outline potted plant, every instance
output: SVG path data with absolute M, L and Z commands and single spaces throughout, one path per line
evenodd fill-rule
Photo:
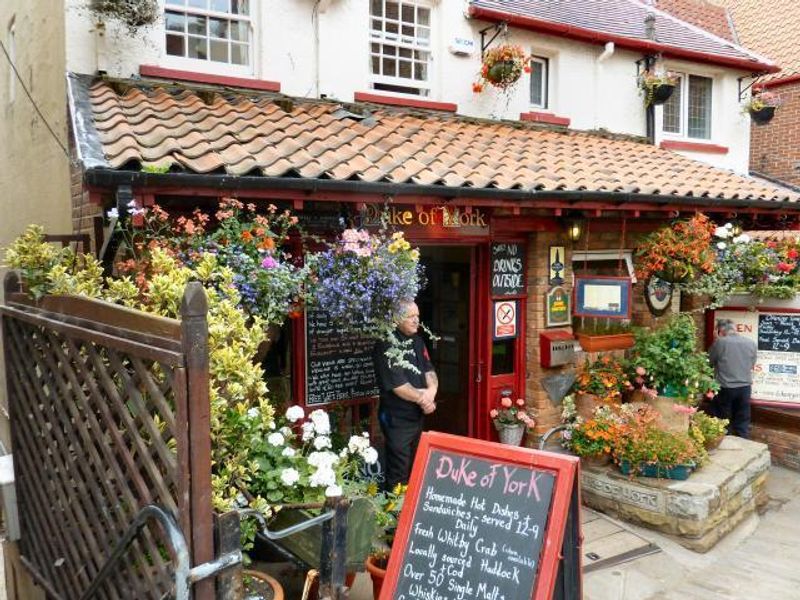
M 610 462 L 614 446 L 614 440 L 618 438 L 617 429 L 622 422 L 616 409 L 610 406 L 601 406 L 596 408 L 589 418 L 584 420 L 576 415 L 572 418 L 562 436 L 564 446 L 581 458 L 581 462 L 588 466 L 602 466 Z
M 481 70 L 478 81 L 473 84 L 473 91 L 477 93 L 483 91 L 485 83 L 501 90 L 505 91 L 514 86 L 520 78 L 523 72 L 530 72 L 530 58 L 519 45 L 503 44 L 490 49 L 483 54 Z
M 634 337 L 628 321 L 615 321 L 590 318 L 580 318 L 581 322 L 574 325 L 575 334 L 583 350 L 590 353 L 617 349 L 622 350 L 632 347 L 634 342 Z
M 645 106 L 658 105 L 665 103 L 671 96 L 678 81 L 678 77 L 673 73 L 660 68 L 644 70 L 638 77 L 638 82 L 640 90 L 644 96 L 645 100 Z
M 675 222 L 658 229 L 641 240 L 635 253 L 635 266 L 637 278 L 644 282 L 653 276 L 665 281 L 677 284 L 689 282 L 702 275 L 712 272 L 715 265 L 716 255 L 711 243 L 716 227 L 710 219 L 701 212 L 688 219 Z
M 728 420 L 715 417 L 699 410 L 692 415 L 690 422 L 689 433 L 694 441 L 701 445 L 707 450 L 711 450 L 717 447 L 727 434 Z
M 372 580 L 374 600 L 379 599 L 398 522 L 400 513 L 402 509 L 407 488 L 406 484 L 397 484 L 393 490 L 376 494 L 373 499 L 376 526 L 371 553 L 367 559 L 366 566 Z
M 692 316 L 684 313 L 676 315 L 659 328 L 637 330 L 635 335 L 636 341 L 629 358 L 630 379 L 634 387 L 645 392 L 645 400 L 652 403 L 661 414 L 666 427 L 685 433 L 688 427 L 689 411 L 682 408 L 695 406 L 703 394 L 712 395 L 718 388 L 707 354 L 697 349 L 697 330 Z
M 622 423 L 614 430 L 616 437 L 612 442 L 614 458 L 623 474 L 632 476 L 659 477 L 682 480 L 688 478 L 691 473 L 703 460 L 703 454 L 696 446 L 687 433 L 676 433 L 667 431 L 658 426 L 658 414 L 649 406 L 632 407 L 627 404 L 622 410 Z
M 253 569 L 245 569 L 243 572 L 243 581 L 245 596 L 248 600 L 284 600 L 284 592 L 280 583 L 271 576 L 264 572 Z
M 779 94 L 763 90 L 751 95 L 750 99 L 743 104 L 743 110 L 749 113 L 752 120 L 758 125 L 762 125 L 767 123 L 773 119 L 776 109 L 782 104 L 782 100 Z
M 505 396 L 501 398 L 499 407 L 490 410 L 490 416 L 500 439 L 501 443 L 517 446 L 521 443 L 526 428 L 532 428 L 535 424 L 533 417 L 533 413 L 530 409 L 526 408 L 524 399 L 519 398 L 514 401 L 509 396 Z
M 587 419 L 591 418 L 597 406 L 618 405 L 621 400 L 622 391 L 630 386 L 624 367 L 621 361 L 612 355 L 607 354 L 599 357 L 591 363 L 587 358 L 583 368 L 577 376 L 572 389 L 575 396 L 575 405 L 578 416 Z

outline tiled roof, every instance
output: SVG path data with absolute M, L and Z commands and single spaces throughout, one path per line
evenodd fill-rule
M 151 86 L 140 82 L 122 91 L 119 86 L 70 75 L 70 97 L 79 148 L 95 157 L 89 168 L 140 170 L 141 166 L 173 164 L 173 169 L 190 173 L 273 178 L 352 181 L 488 190 L 501 194 L 507 190 L 521 190 L 538 196 L 557 191 L 576 191 L 798 202 L 800 195 L 716 168 L 642 142 L 565 130 L 549 130 L 530 124 L 481 121 L 440 113 L 403 110 L 311 100 L 289 100 L 267 94 L 196 92 L 181 86 Z
M 657 8 L 678 18 L 710 32 L 719 37 L 734 42 L 736 41 L 731 26 L 727 11 L 724 7 L 713 3 L 709 0 L 656 0 L 655 4 Z M 751 47 L 756 51 L 756 47 Z
M 768 60 L 726 39 L 721 38 L 656 8 L 651 4 L 634 0 L 470 0 L 470 13 L 478 18 L 492 20 L 508 20 L 514 26 L 545 30 L 547 24 L 551 24 L 555 35 L 586 38 L 594 34 L 596 42 L 615 41 L 621 46 L 633 48 L 650 48 L 651 52 L 660 50 L 667 55 L 760 70 L 776 67 Z M 655 17 L 656 44 L 646 34 L 645 18 L 651 12 Z
M 781 72 L 767 77 L 763 80 L 777 79 L 800 74 L 800 46 L 798 42 L 800 35 L 800 3 L 796 0 L 714 0 L 719 4 L 727 7 L 731 14 L 738 37 L 742 44 L 769 57 L 783 68 Z

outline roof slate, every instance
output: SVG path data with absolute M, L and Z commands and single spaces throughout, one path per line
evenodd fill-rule
M 639 42 L 649 42 L 645 29 L 645 18 L 650 12 L 656 17 L 655 24 L 656 41 L 663 46 L 700 53 L 710 58 L 712 63 L 714 57 L 742 61 L 749 61 L 770 65 L 768 60 L 726 39 L 717 36 L 646 3 L 635 0 L 470 0 L 472 9 L 484 9 L 565 26 L 578 28 L 612 36 L 618 36 Z
M 228 91 L 196 93 L 180 86 L 151 86 L 140 82 L 119 94 L 110 83 L 69 77 L 72 87 L 83 85 L 90 102 L 72 106 L 73 118 L 85 124 L 82 135 L 97 140 L 93 153 L 105 155 L 105 168 L 138 170 L 143 166 L 168 164 L 187 173 L 344 180 L 498 190 L 615 192 L 729 199 L 766 200 L 798 202 L 799 194 L 723 170 L 640 141 L 566 130 L 552 130 L 525 123 L 479 121 L 446 114 L 308 100 L 293 100 L 287 113 L 285 100 L 266 94 L 247 95 Z

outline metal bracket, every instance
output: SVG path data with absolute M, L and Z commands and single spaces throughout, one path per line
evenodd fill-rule
M 479 32 L 481 39 L 481 55 L 482 57 L 490 44 L 501 34 L 506 34 L 508 29 L 508 22 L 502 21 L 480 30 Z M 491 31 L 494 31 L 494 33 L 487 43 L 485 40 L 486 34 Z
M 762 72 L 754 73 L 747 77 L 741 77 L 737 78 L 738 86 L 738 98 L 739 102 L 743 102 L 745 99 L 744 94 L 749 90 L 757 83 L 758 78 L 768 73 L 765 71 Z M 753 79 L 747 86 L 741 87 L 744 79 Z
M 637 68 L 637 80 L 644 70 L 645 71 L 650 70 L 661 58 L 661 53 L 646 55 L 639 59 L 635 61 Z

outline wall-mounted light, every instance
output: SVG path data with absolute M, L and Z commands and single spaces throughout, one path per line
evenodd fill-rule
M 573 242 L 579 241 L 583 233 L 583 222 L 574 218 L 573 220 L 567 221 L 567 237 Z

